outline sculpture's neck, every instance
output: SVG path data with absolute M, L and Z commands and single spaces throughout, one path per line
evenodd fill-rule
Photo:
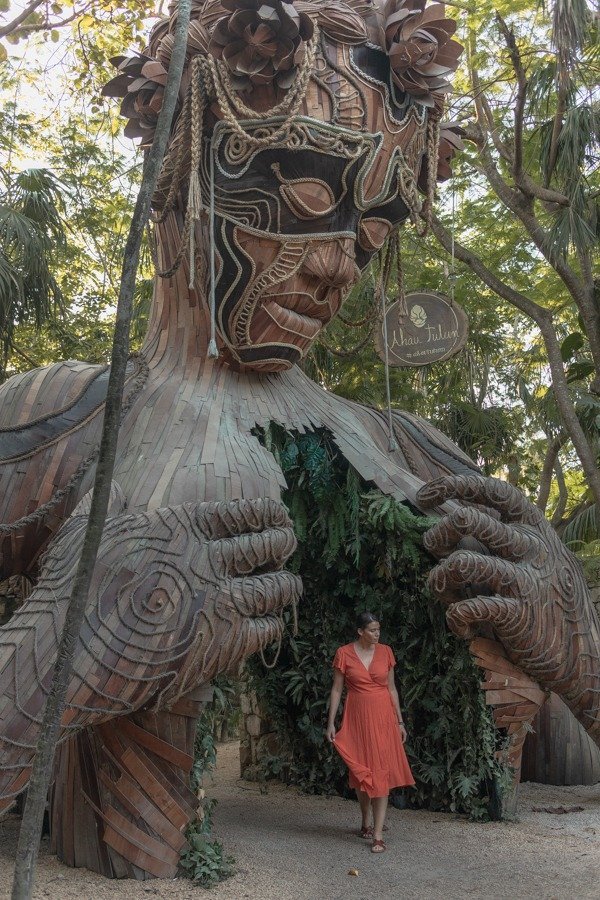
M 171 370 L 179 369 L 183 372 L 188 369 L 197 372 L 202 361 L 206 360 L 210 328 L 208 306 L 204 298 L 196 291 L 189 288 L 189 268 L 186 256 L 177 270 L 171 278 L 156 277 L 147 333 L 142 349 L 151 368 L 166 367 Z M 171 265 L 175 241 L 168 240 L 165 232 L 174 220 L 170 217 L 159 231 L 158 261 L 160 269 L 164 271 Z M 163 251 L 166 246 L 169 252 Z

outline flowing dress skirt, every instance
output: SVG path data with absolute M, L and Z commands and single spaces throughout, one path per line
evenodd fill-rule
M 385 645 L 377 644 L 372 663 L 367 670 L 351 644 L 338 649 L 333 666 L 342 670 L 348 691 L 341 728 L 336 734 L 334 746 L 348 767 L 350 787 L 366 792 L 371 797 L 387 796 L 391 788 L 415 784 L 406 755 L 394 706 L 387 684 L 389 670 L 395 663 L 391 649 Z

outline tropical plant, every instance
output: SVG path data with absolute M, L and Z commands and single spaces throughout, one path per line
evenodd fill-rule
M 395 800 L 422 807 L 463 812 L 477 818 L 497 813 L 494 797 L 504 773 L 494 756 L 498 740 L 479 685 L 480 679 L 465 644 L 448 632 L 442 608 L 428 597 L 423 580 L 431 562 L 422 549 L 422 534 L 431 521 L 364 482 L 340 455 L 327 431 L 296 435 L 273 425 L 262 433 L 262 439 L 280 461 L 288 486 L 285 496 L 300 544 L 291 564 L 303 576 L 304 596 L 299 609 L 298 633 L 285 637 L 276 665 L 266 672 L 257 659 L 249 663 L 251 687 L 279 736 L 280 752 L 261 759 L 266 775 L 275 775 L 310 792 L 348 794 L 344 765 L 324 738 L 333 654 L 338 646 L 353 638 L 355 614 L 368 608 L 382 620 L 383 639 L 392 646 L 398 661 L 397 677 L 409 733 L 407 749 L 417 784 L 415 791 L 404 792 Z
M 200 886 L 210 887 L 233 874 L 234 858 L 225 853 L 222 843 L 211 838 L 212 818 L 216 800 L 207 798 L 205 791 L 206 780 L 210 777 L 216 766 L 217 753 L 215 745 L 215 733 L 217 726 L 226 721 L 236 723 L 237 705 L 233 699 L 237 694 L 236 686 L 231 680 L 221 676 L 213 683 L 213 698 L 205 707 L 197 722 L 194 752 L 194 761 L 191 778 L 191 787 L 201 798 L 200 812 L 195 821 L 191 823 L 186 832 L 187 845 L 183 848 L 180 864 L 186 876 Z
M 1 169 L 2 185 L 0 192 L 0 340 L 2 347 L 0 362 L 0 379 L 5 368 L 9 352 L 13 348 L 14 327 L 30 321 L 38 328 L 50 318 L 62 301 L 62 293 L 53 272 L 53 264 L 57 251 L 66 245 L 65 225 L 61 214 L 64 209 L 64 187 L 48 169 L 27 169 L 15 174 Z

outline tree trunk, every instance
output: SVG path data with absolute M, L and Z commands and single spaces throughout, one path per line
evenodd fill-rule
M 560 351 L 560 347 L 550 312 L 504 282 L 483 264 L 481 259 L 472 251 L 464 247 L 454 240 L 446 228 L 434 217 L 431 224 L 432 231 L 447 252 L 452 252 L 452 248 L 457 259 L 466 264 L 495 293 L 529 317 L 537 324 L 545 344 L 552 381 L 553 390 L 564 427 L 575 448 L 596 503 L 600 506 L 600 472 L 596 464 L 596 457 L 579 421 L 570 395 Z
M 11 900 L 30 900 L 32 893 L 44 813 L 69 677 L 71 673 L 74 650 L 83 619 L 88 593 L 108 508 L 116 452 L 126 368 L 129 350 L 129 335 L 133 306 L 133 297 L 142 236 L 150 211 L 151 201 L 166 148 L 183 69 L 191 4 L 191 0 L 180 0 L 174 43 L 162 108 L 159 115 L 154 140 L 145 162 L 142 182 L 137 199 L 125 248 L 113 343 L 110 373 L 99 456 L 87 528 L 59 648 L 53 679 L 43 717 L 18 844 Z
M 554 438 L 549 444 L 546 453 L 540 479 L 540 487 L 536 503 L 536 505 L 541 512 L 545 513 L 549 497 L 555 465 L 562 442 L 560 438 Z

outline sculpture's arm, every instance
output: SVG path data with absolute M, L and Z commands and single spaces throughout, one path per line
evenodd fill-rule
M 72 674 L 62 723 L 64 739 L 78 729 L 142 708 L 166 708 L 193 687 L 237 666 L 244 658 L 274 640 L 281 632 L 280 614 L 285 605 L 298 599 L 301 589 L 300 579 L 281 569 L 297 545 L 283 505 L 267 500 L 191 504 L 134 515 L 118 515 L 107 519 Z M 62 527 L 46 555 L 37 586 L 25 604 L 0 631 L 0 808 L 26 784 L 71 588 L 86 525 L 86 516 L 76 514 Z
M 39 557 L 89 486 L 99 445 L 104 405 L 109 374 L 108 367 L 67 360 L 15 376 L 0 386 L 0 579 L 19 574 L 37 577 Z M 146 367 L 141 357 L 129 362 L 124 402 L 124 410 L 133 402 L 146 381 Z
M 453 631 L 464 638 L 472 638 L 482 625 L 492 626 L 512 662 L 542 686 L 559 694 L 595 741 L 600 745 L 600 624 L 578 560 L 564 545 L 539 510 L 526 500 L 522 493 L 504 481 L 476 475 L 460 475 L 439 478 L 419 490 L 418 499 L 423 506 L 436 506 L 452 498 L 466 505 L 443 517 L 425 536 L 425 547 L 442 560 L 431 572 L 429 581 L 432 591 L 447 607 L 447 620 Z M 459 548 L 467 536 L 480 542 L 477 551 Z

